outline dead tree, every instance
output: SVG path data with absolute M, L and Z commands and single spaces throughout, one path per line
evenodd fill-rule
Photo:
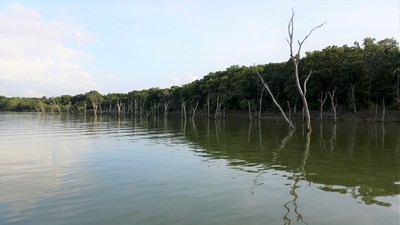
M 337 121 L 337 116 L 336 111 L 337 103 L 336 105 L 334 101 L 335 95 L 335 93 L 337 89 L 336 86 L 332 93 L 328 92 L 327 92 L 331 100 L 331 104 L 333 112 L 333 116 L 335 124 Z
M 210 115 L 210 96 L 207 96 L 207 116 L 209 119 Z
M 356 107 L 355 92 L 355 88 L 354 84 L 352 84 L 350 85 L 351 91 L 351 101 L 353 106 L 353 110 L 354 114 L 357 114 Z
M 90 101 L 91 101 L 94 112 L 94 116 L 97 117 L 97 110 L 99 106 L 99 97 L 97 93 L 97 92 L 94 91 L 90 93 L 89 96 L 88 95 Z M 85 110 L 86 112 L 86 109 Z
M 44 102 L 44 100 L 43 102 L 40 98 L 38 101 L 39 101 L 38 107 L 37 108 L 35 104 L 35 106 L 36 110 L 42 114 L 42 115 L 45 114 L 46 106 Z
M 262 88 L 261 94 L 260 94 L 259 109 L 258 119 L 261 119 L 262 107 L 262 101 L 263 93 L 265 88 Z
M 215 113 L 215 120 L 219 115 L 220 117 L 221 109 L 221 103 L 219 101 L 220 94 L 219 92 L 217 99 L 217 101 Z
M 199 102 L 197 99 L 197 102 L 195 106 L 192 111 L 192 120 L 194 120 L 196 112 Z
M 67 106 L 66 112 L 68 113 L 70 110 L 72 114 L 73 113 L 74 113 L 72 109 L 71 108 L 71 102 L 69 102 Z
M 249 116 L 250 122 L 252 119 L 251 109 L 251 105 L 250 101 L 247 101 L 248 103 Z
M 181 117 L 182 117 L 186 120 L 187 119 L 186 110 L 186 103 L 184 102 L 182 102 L 181 111 Z
M 121 100 L 117 99 L 116 102 L 116 106 L 118 114 L 119 115 L 120 115 L 122 107 L 122 105 L 123 105 Z
M 293 46 L 293 42 L 294 20 L 294 16 L 295 14 L 292 8 L 292 15 L 288 25 L 288 32 L 289 38 L 286 39 L 289 45 L 290 49 L 290 56 L 292 61 L 295 68 L 294 74 L 295 78 L 296 85 L 300 96 L 302 98 L 304 110 L 305 110 L 305 115 L 307 131 L 311 132 L 312 128 L 311 127 L 311 121 L 309 109 L 307 100 L 306 96 L 306 92 L 307 82 L 310 77 L 312 73 L 312 71 L 311 70 L 304 81 L 303 86 L 302 88 L 300 84 L 299 72 L 299 68 L 300 56 L 302 46 L 307 38 L 311 35 L 314 30 L 324 25 L 326 23 L 323 23 L 313 28 L 309 33 L 302 41 L 298 41 L 298 49 L 296 53 L 294 53 Z
M 164 101 L 164 115 L 165 117 L 169 114 L 168 113 L 170 106 L 170 102 L 166 101 L 165 103 Z
M 55 98 L 52 98 L 52 108 L 55 107 L 58 111 L 61 115 L 61 110 L 60 106 L 59 101 L 56 101 Z M 53 108 L 52 111 L 53 113 Z
M 284 111 L 278 102 L 277 102 L 268 85 L 264 80 L 258 71 L 255 65 L 254 63 L 254 65 L 256 73 L 260 79 L 263 84 L 265 88 L 269 94 L 271 96 L 272 100 L 277 108 L 278 108 L 282 115 L 285 120 L 288 124 L 291 129 L 295 130 L 295 128 L 292 122 L 286 115 Z
M 320 102 L 320 120 L 324 119 L 323 118 L 323 107 L 327 98 L 328 94 L 326 93 L 324 94 L 321 90 L 321 93 L 320 93 L 318 101 Z
M 382 104 L 382 116 L 380 122 L 384 122 L 385 118 L 385 100 L 383 97 Z
M 393 76 L 397 71 L 397 79 L 396 90 L 396 94 L 397 96 L 396 100 L 400 102 L 400 67 L 396 69 L 393 73 Z

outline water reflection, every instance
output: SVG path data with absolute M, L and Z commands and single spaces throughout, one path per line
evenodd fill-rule
M 53 197 L 58 195 L 63 188 L 64 178 L 72 175 L 77 169 L 77 164 L 85 153 L 84 151 L 76 151 L 73 149 L 86 149 L 89 145 L 89 141 L 85 139 L 81 139 L 72 143 L 65 140 L 65 137 L 70 135 L 65 130 L 76 125 L 71 124 L 69 118 L 62 118 L 58 115 L 46 116 L 33 114 L 26 117 L 18 117 L 19 124 L 16 124 L 11 115 L 9 118 L 2 117 L 0 131 L 0 147 L 0 203 L 5 203 L 9 205 L 17 212 L 33 207 L 39 200 Z M 70 188 L 67 193 L 72 194 L 80 190 L 75 188 Z M 77 130 L 81 133 L 80 129 Z
M 319 196 L 318 203 L 326 203 L 325 196 L 338 196 L 353 203 L 358 202 L 364 206 L 368 205 L 391 210 L 397 206 L 389 197 L 398 197 L 400 193 L 400 129 L 398 124 L 352 123 L 319 123 L 313 133 L 288 130 L 286 124 L 268 120 L 226 119 L 208 119 L 184 120 L 179 117 L 139 119 L 104 114 L 97 117 L 51 116 L 20 118 L 14 120 L 0 115 L 1 162 L 0 167 L 0 207 L 7 205 L 20 212 L 41 204 L 46 204 L 46 200 L 64 198 L 71 202 L 70 196 L 75 196 L 77 211 L 67 211 L 74 218 L 76 212 L 83 215 L 94 208 L 92 215 L 102 215 L 97 211 L 113 209 L 112 213 L 126 212 L 126 217 L 131 219 L 147 209 L 148 213 L 143 216 L 152 218 L 155 210 L 164 202 L 169 210 L 178 205 L 188 212 L 182 213 L 186 220 L 200 210 L 214 215 L 214 219 L 224 217 L 228 211 L 233 218 L 242 213 L 260 218 L 271 210 L 276 214 L 265 218 L 279 217 L 273 224 L 319 224 L 312 221 L 319 215 L 309 213 L 315 209 L 310 196 Z M 79 202 L 86 197 L 91 204 Z M 106 204 L 105 209 L 98 207 L 99 203 Z M 217 214 L 209 209 L 220 210 Z M 260 205 L 266 210 L 261 213 Z M 86 188 L 91 183 L 96 185 Z M 180 200 L 182 205 L 175 204 Z M 135 209 L 136 214 L 129 211 Z
M 390 203 L 375 200 L 379 197 L 400 195 L 400 189 L 398 183 L 400 179 L 399 151 L 400 139 L 398 135 L 400 129 L 396 124 L 336 123 L 319 123 L 319 132 L 310 133 L 289 131 L 286 127 L 270 121 L 253 121 L 246 126 L 242 126 L 248 122 L 233 121 L 226 120 L 226 127 L 221 126 L 222 121 L 215 121 L 213 128 L 208 120 L 204 125 L 200 122 L 195 131 L 185 133 L 185 137 L 194 144 L 202 148 L 203 152 L 202 156 L 216 159 L 223 158 L 227 160 L 227 165 L 235 169 L 256 173 L 256 176 L 249 190 L 253 195 L 259 185 L 263 183 L 258 181 L 266 169 L 281 170 L 294 174 L 290 179 L 295 182 L 290 193 L 297 199 L 296 192 L 297 181 L 304 180 L 319 185 L 319 189 L 324 191 L 350 194 L 354 198 L 361 201 L 365 204 L 373 204 L 390 207 Z M 215 139 L 210 138 L 214 133 Z M 373 129 L 376 125 L 380 129 Z M 255 127 L 253 123 L 259 123 Z M 256 139 L 252 138 L 257 135 Z

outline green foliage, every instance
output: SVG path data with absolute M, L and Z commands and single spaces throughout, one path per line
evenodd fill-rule
M 396 100 L 397 80 L 397 75 L 392 73 L 400 66 L 400 54 L 398 42 L 392 38 L 385 39 L 378 41 L 372 38 L 365 38 L 361 45 L 356 41 L 353 46 L 330 46 L 318 51 L 307 52 L 300 65 L 300 80 L 304 80 L 308 73 L 312 71 L 311 77 L 308 83 L 307 94 L 311 110 L 319 109 L 318 97 L 321 93 L 330 92 L 337 88 L 336 96 L 339 108 L 346 110 L 352 110 L 351 88 L 354 87 L 354 92 L 357 108 L 369 108 L 384 99 L 387 106 L 393 108 L 399 107 Z M 96 98 L 103 110 L 115 110 L 117 102 L 122 103 L 124 108 L 132 110 L 136 103 L 141 113 L 158 113 L 168 104 L 168 111 L 180 111 L 183 101 L 189 111 L 199 101 L 198 110 L 206 112 L 209 102 L 211 112 L 215 110 L 218 96 L 223 110 L 248 110 L 249 101 L 252 109 L 258 109 L 260 97 L 263 86 L 256 75 L 254 66 L 249 67 L 234 65 L 223 71 L 210 72 L 201 79 L 181 86 L 174 86 L 164 89 L 154 88 L 126 93 L 110 93 L 104 96 L 94 90 L 86 93 L 73 96 L 67 95 L 51 98 L 43 97 L 42 101 L 48 105 L 52 104 L 53 99 L 60 103 L 62 110 L 70 103 L 75 107 L 83 108 L 86 102 L 88 109 L 92 108 L 91 99 Z M 264 65 L 258 65 L 257 69 L 263 78 L 269 85 L 271 90 L 282 107 L 287 108 L 286 102 L 301 109 L 301 101 L 296 90 L 293 73 L 294 69 L 291 61 L 279 63 L 271 63 Z M 35 110 L 35 106 L 38 102 L 38 98 L 8 98 L 0 95 L 0 110 L 15 111 Z M 265 95 L 262 100 L 262 110 L 274 110 L 271 100 L 264 91 Z

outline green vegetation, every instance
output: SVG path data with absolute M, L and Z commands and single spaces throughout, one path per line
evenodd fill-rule
M 54 97 L 31 98 L 5 97 L 0 95 L 0 111 L 17 111 L 62 112 L 75 113 L 93 109 L 97 113 L 118 113 L 131 114 L 136 116 L 165 115 L 169 112 L 179 112 L 183 110 L 190 115 L 197 111 L 204 115 L 213 116 L 223 115 L 227 112 L 248 111 L 255 117 L 261 106 L 261 111 L 277 111 L 270 97 L 263 91 L 264 97 L 259 101 L 264 87 L 257 75 L 254 67 L 238 66 L 232 66 L 223 71 L 212 72 L 201 79 L 179 87 L 175 86 L 166 89 L 154 88 L 126 93 L 111 93 L 104 95 L 94 91 L 73 96 L 65 95 Z M 320 102 L 322 98 L 336 89 L 334 100 L 339 112 L 347 111 L 356 113 L 360 110 L 370 109 L 374 111 L 376 106 L 385 104 L 386 108 L 393 110 L 400 110 L 400 54 L 398 42 L 393 38 L 377 41 L 372 38 L 365 38 L 362 44 L 355 42 L 353 46 L 331 46 L 319 51 L 307 52 L 305 57 L 301 58 L 300 79 L 304 80 L 311 70 L 312 74 L 308 82 L 307 93 L 310 110 L 319 111 L 321 106 Z M 289 59 L 287 62 L 271 63 L 264 65 L 256 65 L 257 69 L 263 78 L 268 84 L 277 101 L 281 104 L 284 110 L 301 111 L 302 101 L 297 92 L 293 75 L 294 65 Z M 328 102 L 322 109 L 326 111 L 333 109 Z

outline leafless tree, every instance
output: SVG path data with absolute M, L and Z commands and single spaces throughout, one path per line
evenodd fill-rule
M 292 15 L 288 25 L 288 32 L 289 38 L 287 38 L 287 41 L 289 45 L 290 49 L 290 56 L 295 68 L 295 72 L 294 72 L 296 84 L 299 94 L 302 99 L 305 112 L 306 125 L 308 133 L 312 131 L 311 125 L 311 121 L 306 94 L 307 81 L 308 81 L 312 73 L 312 71 L 311 70 L 304 81 L 303 86 L 302 88 L 300 82 L 299 66 L 301 49 L 305 41 L 312 33 L 315 29 L 319 28 L 325 24 L 326 23 L 323 23 L 313 28 L 309 33 L 302 41 L 298 41 L 298 47 L 297 52 L 294 52 L 293 45 L 294 23 L 294 16 L 295 14 L 292 8 Z
M 337 112 L 336 114 L 337 103 L 336 105 L 334 101 L 335 95 L 335 91 L 336 93 L 337 88 L 335 87 L 332 93 L 328 92 L 326 93 L 329 95 L 331 102 L 331 103 L 333 114 L 334 121 L 336 124 L 337 120 Z
M 263 93 L 265 88 L 262 88 L 261 94 L 260 94 L 259 109 L 258 119 L 261 119 L 262 107 L 262 103 Z
M 326 93 L 324 94 L 321 90 L 321 93 L 320 93 L 318 101 L 320 102 L 320 120 L 324 119 L 323 118 L 323 107 L 325 103 L 328 96 L 328 94 Z

